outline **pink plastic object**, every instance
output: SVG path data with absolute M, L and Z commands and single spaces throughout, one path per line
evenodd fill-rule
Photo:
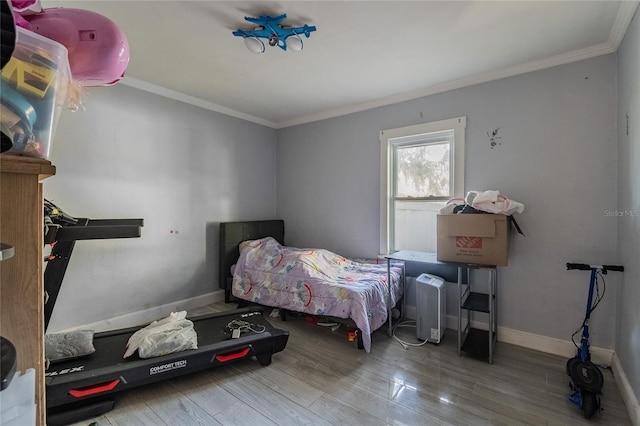
M 102 15 L 91 11 L 67 8 L 50 8 L 36 14 L 24 16 L 31 25 L 31 31 L 53 40 L 67 47 L 70 68 L 73 80 L 77 81 L 83 86 L 91 87 L 112 85 L 116 83 L 123 77 L 129 62 L 129 47 L 127 39 L 123 32 L 114 22 Z
M 22 28 L 29 30 L 31 30 L 31 26 L 29 22 L 24 19 L 21 15 L 15 13 L 14 17 L 15 25 Z
M 21 14 L 23 13 L 27 14 L 29 13 L 38 12 L 42 10 L 39 0 L 11 0 L 11 6 L 14 13 L 14 17 L 15 25 L 24 29 L 31 30 L 31 27 L 28 21 L 25 20 Z
M 19 12 L 23 12 L 30 8 L 34 8 L 34 10 L 39 10 L 41 9 L 39 0 L 11 0 L 11 5 L 14 11 Z

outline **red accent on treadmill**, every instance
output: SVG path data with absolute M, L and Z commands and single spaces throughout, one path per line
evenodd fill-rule
M 240 351 L 224 355 L 216 355 L 216 360 L 220 362 L 227 362 L 233 360 L 242 358 L 248 355 L 250 351 L 251 347 L 248 347 Z
M 120 378 L 109 382 L 78 389 L 73 389 L 69 391 L 69 394 L 77 398 L 80 398 L 96 394 L 113 390 L 120 382 Z

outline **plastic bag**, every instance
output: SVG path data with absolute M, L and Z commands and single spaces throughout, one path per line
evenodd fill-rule
M 186 318 L 186 311 L 174 312 L 164 319 L 154 322 L 136 332 L 129 338 L 126 351 L 123 357 L 128 358 L 137 350 L 140 358 L 147 358 L 159 356 L 191 349 L 197 349 L 197 336 L 191 321 Z

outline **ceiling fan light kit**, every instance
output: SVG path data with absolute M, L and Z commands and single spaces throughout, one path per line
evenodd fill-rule
M 292 50 L 299 51 L 303 50 L 304 44 L 301 34 L 309 38 L 311 32 L 316 31 L 316 26 L 305 25 L 297 27 L 283 26 L 282 22 L 287 16 L 285 13 L 278 16 L 263 15 L 256 17 L 244 17 L 245 20 L 258 26 L 251 30 L 244 30 L 240 29 L 233 31 L 233 35 L 239 37 L 243 37 L 245 45 L 250 51 L 257 54 L 264 53 L 266 49 L 263 39 L 266 39 L 269 45 L 273 47 L 278 46 L 285 52 L 289 46 Z

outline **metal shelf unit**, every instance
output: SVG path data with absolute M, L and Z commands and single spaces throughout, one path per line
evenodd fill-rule
M 459 357 L 464 352 L 476 356 L 488 359 L 489 364 L 493 364 L 493 355 L 497 339 L 497 270 L 496 266 L 472 265 L 458 265 L 458 295 L 459 299 L 458 310 L 458 353 Z M 478 284 L 472 284 L 471 273 L 472 268 L 488 272 L 488 281 L 484 292 L 476 291 Z M 478 324 L 475 313 L 487 317 L 487 328 L 483 329 L 473 326 Z M 462 276 L 466 272 L 466 284 Z

